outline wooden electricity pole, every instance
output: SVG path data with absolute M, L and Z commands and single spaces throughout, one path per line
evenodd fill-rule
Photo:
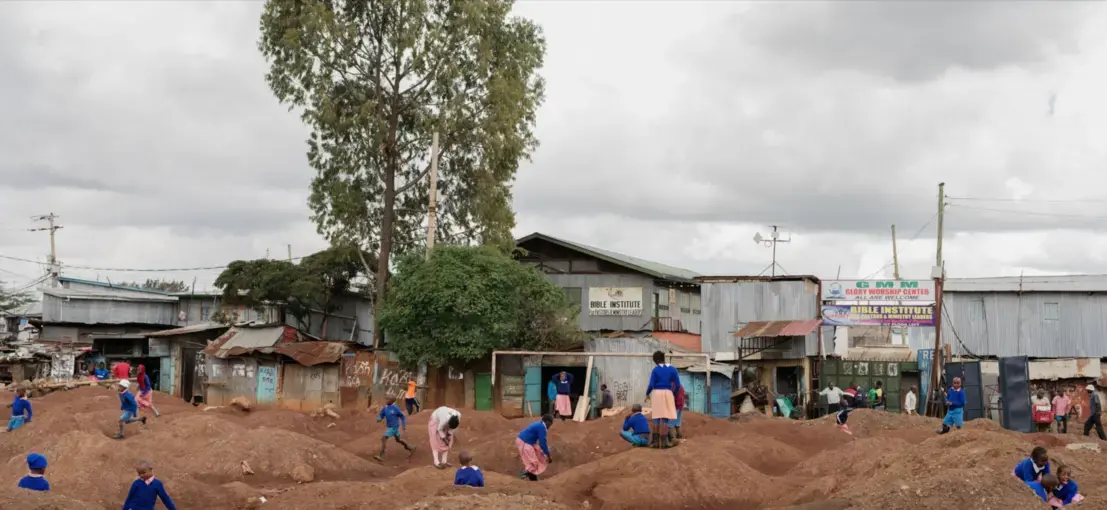
M 942 250 L 945 197 L 944 192 L 944 183 L 940 183 L 938 194 L 937 237 L 936 264 L 932 276 L 935 281 L 935 327 L 935 340 L 933 357 L 931 367 L 931 372 L 928 402 L 932 401 L 930 397 L 939 389 L 940 373 L 943 359 L 941 345 L 943 299 L 942 292 L 944 280 L 944 267 L 942 255 Z M 934 413 L 938 415 L 938 401 L 933 401 L 933 407 L 927 406 L 928 415 L 933 408 Z
M 432 136 L 431 160 L 429 173 L 428 212 L 428 220 L 426 246 L 426 257 L 429 258 L 434 246 L 436 234 L 437 190 L 438 159 L 439 145 L 439 134 L 435 131 Z
M 48 271 L 50 276 L 49 283 L 50 287 L 59 287 L 58 279 L 60 272 L 60 268 L 56 254 L 55 232 L 63 227 L 55 224 L 58 216 L 51 212 L 51 214 L 36 216 L 31 219 L 37 221 L 44 221 L 48 222 L 48 226 L 43 228 L 29 229 L 32 231 L 48 231 L 50 243 L 49 267 Z

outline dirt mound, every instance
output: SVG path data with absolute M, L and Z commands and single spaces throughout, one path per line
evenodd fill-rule
M 407 507 L 405 510 L 568 510 L 569 507 L 532 496 L 507 495 L 499 494 L 471 494 L 455 496 L 442 496 L 428 499 Z
M 798 463 L 789 473 L 794 476 L 803 477 L 816 477 L 829 475 L 836 478 L 846 478 L 856 476 L 870 476 L 874 469 L 880 468 L 888 454 L 911 448 L 907 442 L 896 438 L 864 438 L 862 439 L 844 439 L 845 443 L 840 447 L 811 456 Z M 843 433 L 842 438 L 851 437 Z
M 24 510 L 107 510 L 108 507 L 74 498 L 67 497 L 56 492 L 38 492 L 12 487 L 6 487 L 0 490 L 0 508 Z M 119 505 L 112 505 L 111 508 L 117 508 Z
M 924 508 L 972 508 L 976 510 L 1000 510 L 1044 508 L 1044 503 L 1023 484 L 1005 472 L 971 469 L 946 469 L 918 479 L 906 479 L 899 483 L 872 483 L 864 485 L 855 490 L 847 491 L 846 495 L 854 504 L 853 508 L 857 510 L 914 510 Z M 905 478 L 910 478 L 910 473 L 904 473 Z

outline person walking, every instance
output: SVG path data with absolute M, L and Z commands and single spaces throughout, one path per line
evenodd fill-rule
M 112 377 L 119 380 L 129 379 L 130 376 L 131 366 L 126 360 L 122 360 L 116 364 L 111 368 Z
M 139 390 L 135 398 L 140 409 L 152 411 L 155 417 L 159 417 L 160 413 L 154 405 L 152 401 L 153 399 L 152 384 L 144 365 L 139 365 L 136 377 Z
M 1102 407 L 1100 396 L 1096 391 L 1094 385 L 1089 384 L 1085 388 L 1089 396 L 1090 415 L 1084 425 L 1084 435 L 1089 437 L 1091 429 L 1094 427 L 1098 436 L 1102 440 L 1107 441 L 1107 435 L 1105 435 L 1101 419 Z
M 1071 409 L 1071 399 L 1068 394 L 1068 389 L 1066 388 L 1057 393 L 1052 400 L 1053 410 L 1055 419 L 1057 433 L 1067 434 L 1068 416 Z
M 912 385 L 909 389 L 904 402 L 904 410 L 907 415 L 917 415 L 918 402 L 917 391 L 917 386 Z

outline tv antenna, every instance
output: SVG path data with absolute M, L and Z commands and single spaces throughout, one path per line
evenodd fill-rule
M 770 238 L 763 237 L 759 232 L 755 234 L 753 239 L 755 243 L 762 244 L 766 247 L 772 247 L 772 264 L 760 273 L 761 274 L 770 270 L 772 278 L 776 276 L 776 269 L 779 267 L 784 275 L 788 272 L 776 262 L 777 243 L 790 243 L 790 235 L 788 239 L 780 239 L 779 226 L 775 225 L 770 225 L 771 229 Z

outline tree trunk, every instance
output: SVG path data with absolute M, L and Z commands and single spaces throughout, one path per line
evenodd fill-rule
M 395 187 L 396 167 L 396 140 L 398 125 L 398 119 L 394 113 L 389 120 L 389 139 L 385 148 L 384 181 L 385 187 L 383 199 L 383 215 L 381 223 L 381 240 L 376 279 L 376 293 L 374 305 L 373 332 L 374 349 L 380 349 L 383 338 L 383 333 L 380 326 L 380 316 L 386 292 L 390 263 L 390 254 L 393 237 L 393 225 L 396 191 Z

